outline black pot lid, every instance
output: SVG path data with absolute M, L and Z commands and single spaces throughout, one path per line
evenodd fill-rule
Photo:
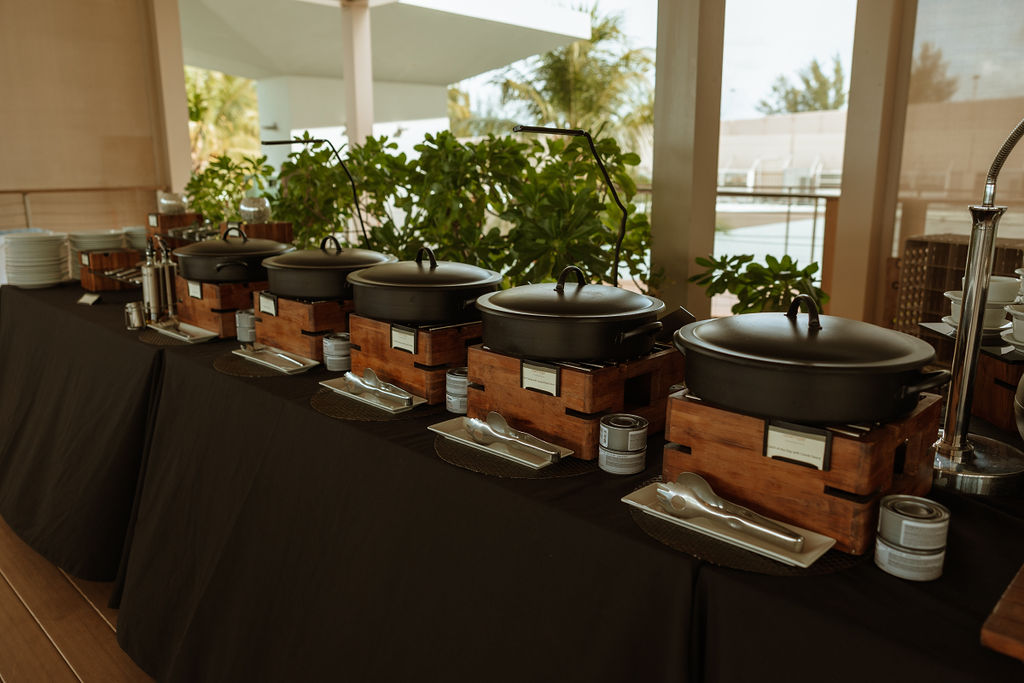
M 861 321 L 819 314 L 810 297 L 806 298 L 810 311 L 806 314 L 796 312 L 805 294 L 791 304 L 789 312 L 753 313 L 695 322 L 680 328 L 674 335 L 676 346 L 684 350 L 690 349 L 724 359 L 746 364 L 774 364 L 838 370 L 862 370 L 871 369 L 897 371 L 920 368 L 934 358 L 934 349 L 926 342 L 910 335 Z
M 173 253 L 180 256 L 242 257 L 249 256 L 270 256 L 292 251 L 293 246 L 268 239 L 250 238 L 238 227 L 231 227 L 222 234 L 219 238 L 197 242 L 175 249 Z M 236 232 L 238 236 L 232 236 L 231 232 Z
M 605 319 L 626 319 L 656 314 L 664 309 L 664 303 L 658 299 L 613 286 L 588 284 L 581 270 L 575 266 L 570 266 L 562 271 L 557 282 L 526 285 L 484 295 L 477 302 L 477 307 L 481 310 L 500 314 L 533 317 L 582 318 Z M 574 284 L 565 282 L 568 273 L 575 273 L 578 281 Z
M 458 288 L 495 285 L 500 283 L 502 276 L 497 272 L 462 263 L 445 261 L 437 261 L 432 251 L 426 247 L 421 247 L 414 261 L 401 261 L 373 266 L 360 270 L 349 275 L 348 280 L 351 284 L 385 287 L 427 287 Z M 427 262 L 423 261 L 424 254 L 430 258 Z
M 268 268 L 305 269 L 327 269 L 352 270 L 396 260 L 395 257 L 371 250 L 359 248 L 343 248 L 332 234 L 322 240 L 319 248 L 299 250 L 267 258 L 263 262 L 263 266 Z

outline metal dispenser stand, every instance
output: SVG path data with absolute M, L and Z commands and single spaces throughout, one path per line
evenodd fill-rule
M 970 205 L 973 224 L 967 259 L 961 315 L 958 325 L 952 363 L 950 385 L 943 426 L 933 447 L 935 451 L 933 484 L 980 495 L 1018 493 L 1024 483 L 1024 452 L 1002 442 L 975 434 L 968 434 L 974 378 L 982 336 L 983 316 L 994 256 L 996 230 L 1000 219 L 1007 207 L 994 205 L 997 176 L 1009 153 L 1024 134 L 1024 120 L 1021 120 L 1003 143 L 987 175 L 982 205 Z

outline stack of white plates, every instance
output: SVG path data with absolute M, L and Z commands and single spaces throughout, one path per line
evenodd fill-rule
M 119 231 L 115 232 L 91 232 L 69 233 L 71 256 L 71 275 L 75 278 L 80 278 L 81 260 L 81 251 L 105 251 L 122 249 L 124 241 L 124 234 Z
M 144 226 L 129 226 L 122 229 L 127 241 L 127 246 L 132 249 L 144 251 L 147 243 L 147 228 Z
M 36 232 L 19 232 L 5 235 L 5 267 L 7 283 L 25 288 L 40 288 L 57 284 L 68 278 L 68 265 L 65 235 Z

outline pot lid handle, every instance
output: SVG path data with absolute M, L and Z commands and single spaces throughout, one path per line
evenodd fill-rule
M 330 234 L 323 238 L 320 244 L 320 249 L 326 253 L 328 253 L 326 247 L 328 241 L 332 241 L 336 251 L 334 252 L 336 256 L 342 252 L 342 248 L 340 244 L 335 235 Z
M 422 261 L 424 253 L 429 257 L 430 265 L 430 269 L 434 271 L 438 266 L 436 258 L 432 250 L 426 246 L 421 246 L 417 253 L 415 260 L 417 264 L 422 265 Z
M 579 287 L 584 287 L 587 283 L 584 274 L 580 268 L 574 265 L 571 265 L 564 268 L 557 280 L 555 291 L 561 294 L 564 290 L 565 282 L 567 276 L 570 272 L 574 272 L 576 275 Z
M 801 301 L 806 304 L 808 316 L 808 328 L 812 331 L 817 331 L 822 329 L 819 317 L 819 312 L 814 300 L 809 294 L 799 294 L 792 301 L 786 314 L 786 316 L 795 322 Z
M 226 241 L 231 232 L 234 231 L 243 239 L 243 242 L 247 242 L 249 238 L 238 224 L 230 225 L 222 234 L 221 237 L 222 240 Z

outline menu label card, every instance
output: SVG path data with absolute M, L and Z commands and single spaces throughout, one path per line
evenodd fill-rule
M 89 254 L 85 252 L 81 252 L 81 261 L 82 265 L 86 265 L 87 267 L 90 263 L 89 256 Z
M 773 420 L 768 423 L 765 440 L 765 456 L 771 458 L 811 467 L 820 470 L 830 469 L 831 434 L 825 430 Z
M 89 305 L 93 305 L 100 300 L 100 294 L 96 293 L 86 293 L 81 296 L 77 301 L 78 304 Z
M 259 305 L 259 312 L 276 317 L 278 314 L 278 302 L 276 296 L 267 292 L 260 292 L 258 297 Z
M 536 391 L 554 396 L 560 396 L 560 369 L 556 366 L 523 360 L 521 364 L 521 388 Z
M 158 214 L 149 214 L 148 219 L 149 225 L 152 227 L 158 227 Z
M 413 328 L 392 324 L 390 329 L 391 339 L 391 348 L 402 350 L 413 354 L 417 354 L 417 330 Z
M 202 283 L 195 281 L 187 281 L 187 288 L 188 296 L 195 299 L 203 299 L 202 288 Z

